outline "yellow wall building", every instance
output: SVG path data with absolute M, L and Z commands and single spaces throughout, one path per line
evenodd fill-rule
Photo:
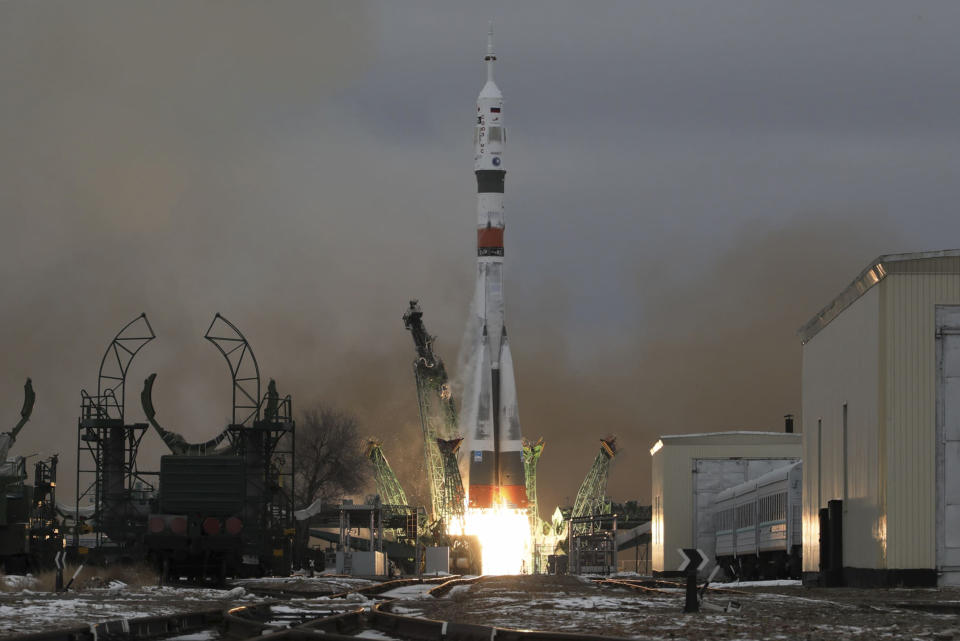
M 960 250 L 880 256 L 798 332 L 803 343 L 802 390 L 803 461 L 803 564 L 805 581 L 818 580 L 820 526 L 818 512 L 831 500 L 842 499 L 842 560 L 844 581 L 851 585 L 960 585 Z
M 793 433 L 746 431 L 731 431 L 711 433 L 661 436 L 651 449 L 652 463 L 652 496 L 651 555 L 652 569 L 657 572 L 676 571 L 682 559 L 677 548 L 700 548 L 712 561 L 702 570 L 708 574 L 713 566 L 714 537 L 712 499 L 722 490 L 756 478 L 772 470 L 801 459 L 801 435 Z

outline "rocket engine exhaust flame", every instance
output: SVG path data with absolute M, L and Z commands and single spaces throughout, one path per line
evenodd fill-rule
M 499 506 L 490 509 L 471 508 L 466 511 L 465 520 L 465 534 L 478 536 L 481 544 L 482 571 L 484 575 L 529 573 L 531 569 L 529 565 L 532 553 L 532 542 L 527 511 Z
M 518 404 L 512 357 L 504 320 L 503 275 L 505 229 L 503 199 L 505 176 L 504 156 L 503 97 L 493 79 L 494 53 L 491 25 L 486 54 L 487 80 L 478 97 L 474 137 L 475 149 L 474 168 L 477 181 L 477 277 L 465 348 L 469 363 L 464 372 L 464 396 L 460 424 L 467 436 L 467 465 L 469 472 L 469 485 L 465 518 L 465 534 L 478 536 L 482 547 L 482 571 L 486 574 L 510 574 L 530 571 L 532 545 Z

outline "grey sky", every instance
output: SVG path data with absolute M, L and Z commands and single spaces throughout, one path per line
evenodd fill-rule
M 475 211 L 471 140 L 473 104 L 484 77 L 482 59 L 487 21 L 494 18 L 508 129 L 506 298 L 524 432 L 547 438 L 539 485 L 546 510 L 576 491 L 601 435 L 618 433 L 625 448 L 610 485 L 613 497 L 649 499 L 648 449 L 658 433 L 750 427 L 780 429 L 783 414 L 799 408 L 799 344 L 794 331 L 878 253 L 960 247 L 958 137 L 960 133 L 959 6 L 955 3 L 675 2 L 652 3 L 194 3 L 6 2 L 0 5 L 0 246 L 1 408 L 12 425 L 25 375 L 33 376 L 38 395 L 36 416 L 18 442 L 17 453 L 61 451 L 64 494 L 70 496 L 80 387 L 95 387 L 98 361 L 115 330 L 145 310 L 160 337 L 140 354 L 130 374 L 132 418 L 142 420 L 137 395 L 144 377 L 158 371 L 155 398 L 161 421 L 199 440 L 219 432 L 229 412 L 226 366 L 200 336 L 217 310 L 248 334 L 264 371 L 303 408 L 320 400 L 358 412 L 368 432 L 380 436 L 405 485 L 421 489 L 410 341 L 399 318 L 409 297 L 419 297 L 445 360 L 453 365 L 472 290 Z M 151 435 L 146 462 L 160 455 L 158 440 Z

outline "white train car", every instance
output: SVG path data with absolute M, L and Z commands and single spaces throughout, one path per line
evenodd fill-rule
M 758 578 L 799 578 L 801 573 L 802 533 L 801 521 L 802 501 L 802 461 L 776 469 L 758 478 L 724 490 L 717 495 L 714 505 L 716 562 L 732 577 L 747 579 Z

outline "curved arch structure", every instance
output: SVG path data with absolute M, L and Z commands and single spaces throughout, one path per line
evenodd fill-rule
M 244 336 L 238 328 L 217 312 L 203 337 L 214 344 L 227 361 L 231 373 L 233 406 L 232 425 L 246 425 L 258 419 L 260 403 L 260 373 L 258 364 L 252 349 Z
M 145 345 L 156 337 L 146 314 L 142 313 L 121 328 L 109 344 L 101 360 L 98 376 L 97 394 L 93 396 L 81 389 L 81 413 L 78 424 L 76 483 L 76 506 L 80 506 L 83 498 L 91 498 L 94 503 L 93 529 L 98 547 L 106 536 L 121 549 L 127 546 L 135 546 L 138 535 L 136 526 L 145 519 L 145 503 L 134 498 L 146 496 L 153 490 L 152 473 L 139 471 L 137 465 L 138 448 L 148 426 L 142 423 L 128 424 L 125 420 L 125 380 L 133 359 Z M 79 545 L 79 527 L 74 534 L 74 545 Z
M 144 382 L 144 386 L 141 395 L 141 403 L 147 419 L 173 454 L 180 455 L 203 455 L 219 453 L 228 453 L 233 451 L 233 447 L 228 447 L 218 453 L 216 449 L 228 435 L 230 428 L 225 429 L 213 439 L 200 443 L 189 443 L 178 433 L 164 429 L 156 419 L 156 413 L 152 398 L 152 390 L 157 374 L 153 372 Z
M 24 387 L 24 402 L 20 413 L 21 417 L 17 424 L 8 432 L 0 434 L 0 466 L 5 462 L 10 449 L 14 443 L 18 434 L 31 416 L 35 400 L 35 393 L 33 389 L 31 379 L 27 378 Z
M 92 399 L 91 408 L 96 414 L 96 418 L 110 418 L 124 420 L 125 391 L 125 381 L 127 372 L 134 357 L 145 345 L 156 337 L 145 313 L 141 314 L 125 325 L 115 336 L 109 345 L 102 358 L 98 374 L 98 387 L 96 399 Z M 86 393 L 82 392 L 87 399 Z

